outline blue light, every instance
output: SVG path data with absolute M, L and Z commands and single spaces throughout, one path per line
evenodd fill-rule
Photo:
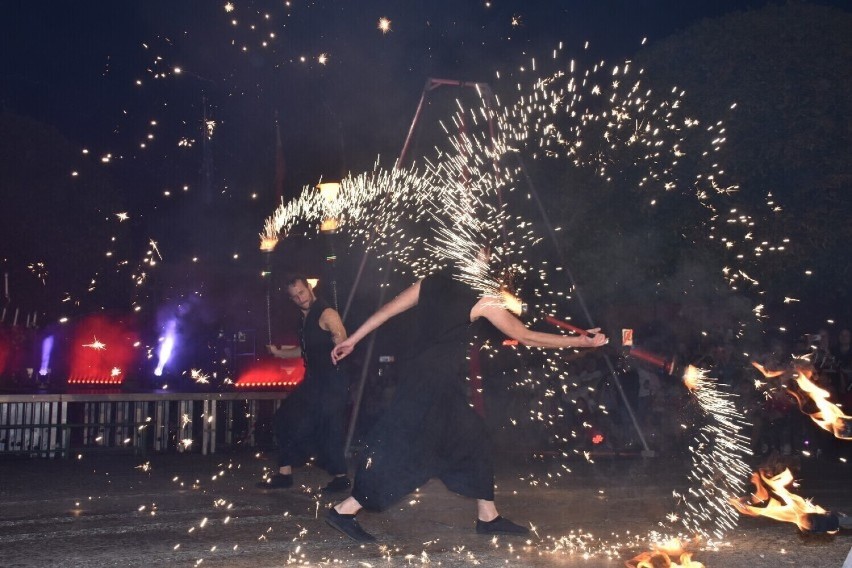
M 55 336 L 51 335 L 45 338 L 42 343 L 41 358 L 41 364 L 38 375 L 45 376 L 50 372 L 49 364 Z
M 167 323 L 164 338 L 161 338 L 161 344 L 158 353 L 158 364 L 154 372 L 155 376 L 161 376 L 164 368 L 171 356 L 175 345 L 175 320 L 171 320 Z

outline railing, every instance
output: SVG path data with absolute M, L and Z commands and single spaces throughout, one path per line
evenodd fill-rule
M 20 454 L 35 457 L 66 457 L 88 452 L 122 448 L 142 454 L 166 451 L 216 453 L 217 447 L 250 446 L 271 442 L 271 419 L 275 409 L 286 396 L 287 392 L 234 392 L 230 393 L 125 393 L 0 395 L 0 454 Z

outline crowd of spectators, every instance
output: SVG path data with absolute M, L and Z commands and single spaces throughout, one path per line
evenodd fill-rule
M 775 453 L 783 456 L 800 455 L 835 458 L 845 443 L 817 426 L 806 413 L 817 410 L 805 401 L 803 412 L 794 394 L 796 373 L 801 369 L 829 393 L 829 400 L 852 415 L 852 356 L 849 329 L 842 328 L 833 335 L 827 330 L 790 341 L 773 339 L 761 350 L 746 354 L 727 334 L 719 334 L 716 341 L 705 340 L 692 347 L 681 343 L 668 358 L 677 362 L 675 373 L 629 356 L 628 349 L 591 353 L 565 363 L 568 369 L 567 376 L 548 372 L 543 368 L 518 368 L 517 360 L 511 367 L 485 373 L 487 418 L 498 430 L 498 441 L 519 447 L 550 448 L 554 451 L 636 453 L 648 448 L 661 455 L 687 453 L 696 428 L 705 419 L 697 401 L 684 386 L 679 373 L 687 363 L 707 369 L 719 384 L 719 389 L 736 395 L 736 404 L 752 427 L 743 433 L 750 437 L 751 451 L 759 457 Z M 751 363 L 759 363 L 768 369 L 786 371 L 782 376 L 767 380 Z

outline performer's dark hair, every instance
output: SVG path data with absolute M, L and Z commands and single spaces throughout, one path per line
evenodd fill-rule
M 285 288 L 289 288 L 289 287 L 301 282 L 304 286 L 310 289 L 311 287 L 307 279 L 303 274 L 299 273 L 289 273 L 285 275 L 283 280 Z

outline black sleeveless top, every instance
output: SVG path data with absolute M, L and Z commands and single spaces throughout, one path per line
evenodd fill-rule
M 421 281 L 420 293 L 418 303 L 418 326 L 420 345 L 449 343 L 462 345 L 466 349 L 471 337 L 470 311 L 479 299 L 479 293 L 463 283 L 453 278 L 450 271 L 446 270 L 432 274 Z
M 331 332 L 322 329 L 319 324 L 320 317 L 324 310 L 330 308 L 329 304 L 318 297 L 303 318 L 299 331 L 300 345 L 306 370 L 306 379 L 312 378 L 317 379 L 330 373 L 334 373 L 336 369 L 331 360 L 331 352 L 334 346 Z
M 464 390 L 466 386 L 463 380 L 467 373 L 467 363 L 466 358 L 474 328 L 470 320 L 470 311 L 479 299 L 479 294 L 467 285 L 454 279 L 449 271 L 440 271 L 421 280 L 417 311 L 417 317 L 407 355 L 401 361 L 402 381 L 411 384 L 407 391 L 418 397 L 428 398 L 442 390 Z

